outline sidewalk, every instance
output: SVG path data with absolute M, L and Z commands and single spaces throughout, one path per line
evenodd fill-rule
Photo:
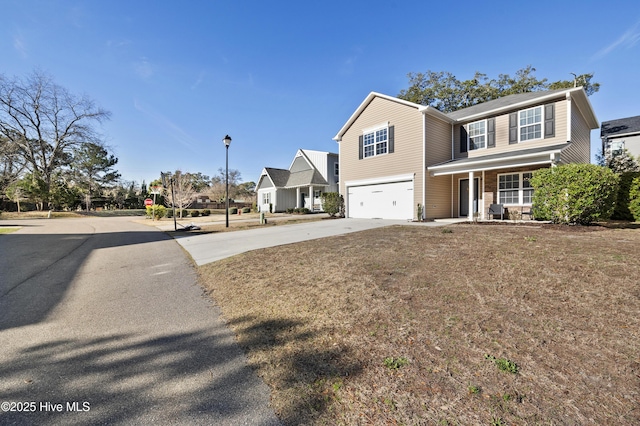
M 178 229 L 192 223 L 199 226 L 224 225 L 226 221 L 225 215 L 211 215 L 209 216 L 200 216 L 196 218 L 188 217 L 180 219 L 179 216 L 176 220 Z M 268 222 L 276 222 L 286 220 L 304 220 L 315 221 L 325 219 L 329 217 L 327 213 L 305 214 L 300 214 L 273 213 L 265 215 Z M 240 215 L 229 215 L 229 223 L 259 223 L 259 213 L 249 213 Z M 165 219 L 161 221 L 153 222 L 150 220 L 141 220 L 141 222 L 149 225 L 156 226 L 159 230 L 168 231 L 174 230 L 174 223 L 173 219 Z

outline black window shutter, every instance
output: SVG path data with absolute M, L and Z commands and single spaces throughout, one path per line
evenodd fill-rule
M 359 159 L 363 159 L 363 135 L 360 135 L 359 138 Z
M 462 153 L 467 152 L 467 138 L 468 140 L 467 132 L 464 126 L 462 124 L 460 127 L 460 152 Z
M 513 144 L 518 143 L 518 114 L 517 112 L 515 113 L 511 113 L 509 116 L 509 144 Z
M 388 153 L 393 153 L 394 151 L 394 126 L 389 126 L 388 131 Z
M 495 147 L 495 118 L 491 118 L 487 120 L 487 148 L 491 148 Z
M 544 138 L 551 138 L 555 136 L 555 119 L 554 115 L 555 105 L 553 104 L 547 104 L 544 108 L 545 113 L 544 130 Z

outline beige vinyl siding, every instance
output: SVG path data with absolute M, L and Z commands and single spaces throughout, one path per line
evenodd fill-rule
M 432 219 L 447 218 L 451 217 L 451 176 L 443 176 L 433 177 L 427 174 L 426 181 L 426 185 L 427 191 L 425 205 L 425 217 L 428 219 Z
M 452 128 L 451 124 L 438 119 L 427 114 L 426 135 L 426 165 L 427 167 L 445 162 L 451 159 L 451 136 Z
M 414 206 L 421 202 L 422 194 L 422 113 L 416 108 L 379 97 L 375 97 L 345 133 L 339 143 L 340 192 L 348 203 L 345 188 L 345 182 L 409 174 L 414 173 Z M 364 130 L 384 123 L 394 127 L 394 152 L 382 155 L 359 159 L 359 138 Z
M 451 149 L 451 134 L 452 128 L 451 124 L 427 115 L 426 134 L 426 167 L 442 163 L 451 159 L 452 154 Z M 451 217 L 451 180 L 450 176 L 431 177 L 427 172 L 426 181 L 425 214 L 426 219 L 434 219 Z
M 456 158 L 475 158 L 487 155 L 491 155 L 511 151 L 516 151 L 525 149 L 556 145 L 566 141 L 567 127 L 567 101 L 563 99 L 554 102 L 555 106 L 555 130 L 553 138 L 546 138 L 521 142 L 514 144 L 509 144 L 509 114 L 515 112 L 532 108 L 542 106 L 544 115 L 544 105 L 550 103 L 541 104 L 519 110 L 511 111 L 505 114 L 495 116 L 495 134 L 496 146 L 493 148 L 485 148 L 476 150 L 472 150 L 467 153 L 460 153 L 460 125 L 456 125 L 454 129 L 454 137 L 456 141 L 455 150 L 455 154 Z M 473 120 L 462 124 L 468 124 L 479 120 Z
M 468 173 L 464 173 L 462 174 L 454 174 L 452 178 L 451 188 L 452 206 L 453 206 L 452 217 L 459 217 L 459 208 L 460 180 L 466 179 L 470 178 Z M 477 173 L 473 178 L 480 178 L 479 182 L 480 188 L 482 188 L 481 173 Z
M 571 145 L 562 151 L 561 158 L 563 163 L 590 163 L 590 130 L 586 121 L 576 105 L 573 105 L 571 109 L 572 113 L 571 122 Z

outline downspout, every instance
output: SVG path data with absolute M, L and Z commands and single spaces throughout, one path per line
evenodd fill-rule
M 422 167 L 422 217 L 417 218 L 420 222 L 422 220 L 426 217 L 426 172 L 427 174 L 426 167 L 426 125 L 427 121 L 425 112 L 423 110 L 422 114 L 423 118 L 423 144 Z
M 567 142 L 571 142 L 571 138 L 572 116 L 572 102 L 570 94 L 566 94 L 567 104 Z
M 454 189 L 454 184 L 453 173 L 451 176 L 451 199 L 450 216 L 452 217 L 456 217 L 458 216 L 454 216 L 454 197 L 457 197 L 457 193 Z M 454 131 L 454 125 L 452 122 L 451 127 L 451 160 L 454 160 L 455 156 L 455 152 Z
M 454 137 L 454 125 L 452 122 L 451 127 L 451 160 L 454 160 L 455 158 L 455 151 L 454 144 L 455 146 Z

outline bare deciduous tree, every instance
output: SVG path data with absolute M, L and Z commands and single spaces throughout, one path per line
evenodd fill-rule
M 76 96 L 57 84 L 46 74 L 36 71 L 24 79 L 19 78 L 7 79 L 0 75 L 0 133 L 7 141 L 16 145 L 25 162 L 33 173 L 41 177 L 45 183 L 47 192 L 51 189 L 52 177 L 57 170 L 69 162 L 73 149 L 87 143 L 101 144 L 101 138 L 94 126 L 109 118 L 109 112 L 95 105 L 94 101 L 85 96 Z
M 175 173 L 165 173 L 166 176 L 173 179 L 173 192 L 170 185 L 164 186 L 164 197 L 165 203 L 169 208 L 174 206 L 179 209 L 180 218 L 182 218 L 183 209 L 188 208 L 192 203 L 196 192 L 193 188 L 190 177 L 188 173 L 183 173 L 179 170 L 176 170 Z

